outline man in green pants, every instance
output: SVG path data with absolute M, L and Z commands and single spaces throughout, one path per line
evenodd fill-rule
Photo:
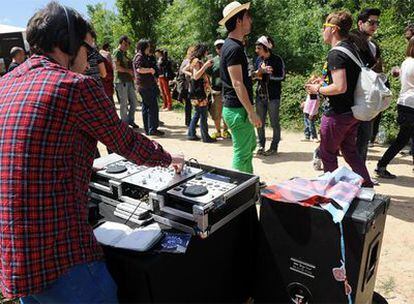
M 255 112 L 252 102 L 253 100 L 252 81 L 248 74 L 248 62 L 242 42 L 245 35 L 250 34 L 252 21 L 249 11 L 250 3 L 242 4 L 234 0 L 223 9 L 223 19 L 218 23 L 225 26 L 229 33 L 222 48 L 221 54 L 220 75 L 223 85 L 223 118 L 231 132 L 233 141 L 233 160 L 232 167 L 237 170 L 249 173 L 253 173 L 252 159 L 256 144 L 255 127 L 259 127 L 263 124 Z

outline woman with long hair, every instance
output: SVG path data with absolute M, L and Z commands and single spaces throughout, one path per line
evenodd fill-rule
M 185 124 L 187 127 L 190 125 L 192 108 L 191 102 L 189 94 L 189 90 L 191 78 L 192 77 L 184 72 L 188 65 L 189 67 L 191 54 L 193 53 L 195 46 L 189 46 L 187 50 L 186 55 L 180 66 L 177 79 L 178 83 L 178 90 L 179 92 L 178 101 L 184 102 L 185 106 Z
M 399 125 L 399 132 L 395 141 L 390 146 L 378 162 L 377 167 L 375 171 L 378 177 L 392 179 L 397 177 L 395 175 L 390 173 L 386 168 L 391 161 L 405 146 L 409 141 L 410 137 L 414 134 L 414 38 L 410 38 L 406 51 L 406 58 L 402 64 L 400 71 L 401 89 L 397 104 L 397 108 L 398 114 L 397 121 Z M 413 165 L 414 163 L 414 154 L 413 156 Z
M 208 50 L 206 45 L 201 43 L 201 44 L 196 45 L 193 52 L 190 57 L 190 63 L 187 67 L 184 72 L 191 76 L 190 87 L 190 99 L 195 111 L 194 115 L 190 123 L 188 130 L 188 140 L 199 140 L 199 138 L 196 134 L 196 125 L 200 119 L 200 128 L 202 141 L 208 143 L 216 141 L 211 138 L 208 132 L 208 126 L 207 122 L 208 112 L 208 104 L 207 91 L 210 86 L 208 77 L 206 73 L 206 69 L 212 66 L 213 62 L 212 60 L 208 60 L 204 63 L 202 60 L 208 55 Z

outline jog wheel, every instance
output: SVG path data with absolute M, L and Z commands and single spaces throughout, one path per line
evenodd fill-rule
M 183 195 L 190 197 L 197 197 L 202 196 L 208 193 L 208 190 L 205 186 L 201 185 L 190 185 L 192 186 L 187 186 L 183 191 Z
M 125 165 L 112 165 L 107 168 L 106 173 L 113 174 L 119 174 L 124 172 L 128 170 L 127 169 Z

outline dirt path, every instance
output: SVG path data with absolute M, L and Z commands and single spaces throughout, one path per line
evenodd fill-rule
M 375 188 L 377 193 L 391 196 L 392 203 L 388 213 L 376 286 L 376 290 L 388 299 L 389 303 L 413 303 L 414 297 L 414 175 L 411 157 L 399 155 L 389 167 L 390 171 L 399 177 L 393 181 L 381 180 L 381 184 Z M 254 158 L 254 164 L 255 174 L 259 175 L 261 179 L 271 184 L 295 177 L 313 178 L 321 173 L 313 170 L 311 163 L 313 151 L 317 144 L 313 143 L 301 142 L 302 134 L 282 131 L 282 139 L 280 143 L 278 155 L 264 158 Z M 160 119 L 165 122 L 165 126 L 160 129 L 167 133 L 163 138 L 155 138 L 170 152 L 183 152 L 186 158 L 193 157 L 203 163 L 225 168 L 231 168 L 232 151 L 231 140 L 226 140 L 211 144 L 189 141 L 185 139 L 186 129 L 184 125 L 184 113 L 176 112 L 160 112 Z M 368 163 L 369 172 L 373 172 L 377 161 L 385 151 L 384 147 L 375 146 L 369 150 Z M 136 122 L 142 127 L 141 112 L 136 115 Z M 102 154 L 106 154 L 106 150 L 101 144 L 100 149 Z M 340 163 L 345 164 L 341 158 Z M 271 134 L 269 129 L 266 134 Z

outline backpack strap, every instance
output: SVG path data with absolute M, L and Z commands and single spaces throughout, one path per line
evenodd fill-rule
M 364 67 L 361 60 L 356 58 L 354 54 L 351 51 L 344 47 L 338 46 L 334 47 L 329 51 L 336 50 L 344 53 L 357 64 L 360 68 Z

